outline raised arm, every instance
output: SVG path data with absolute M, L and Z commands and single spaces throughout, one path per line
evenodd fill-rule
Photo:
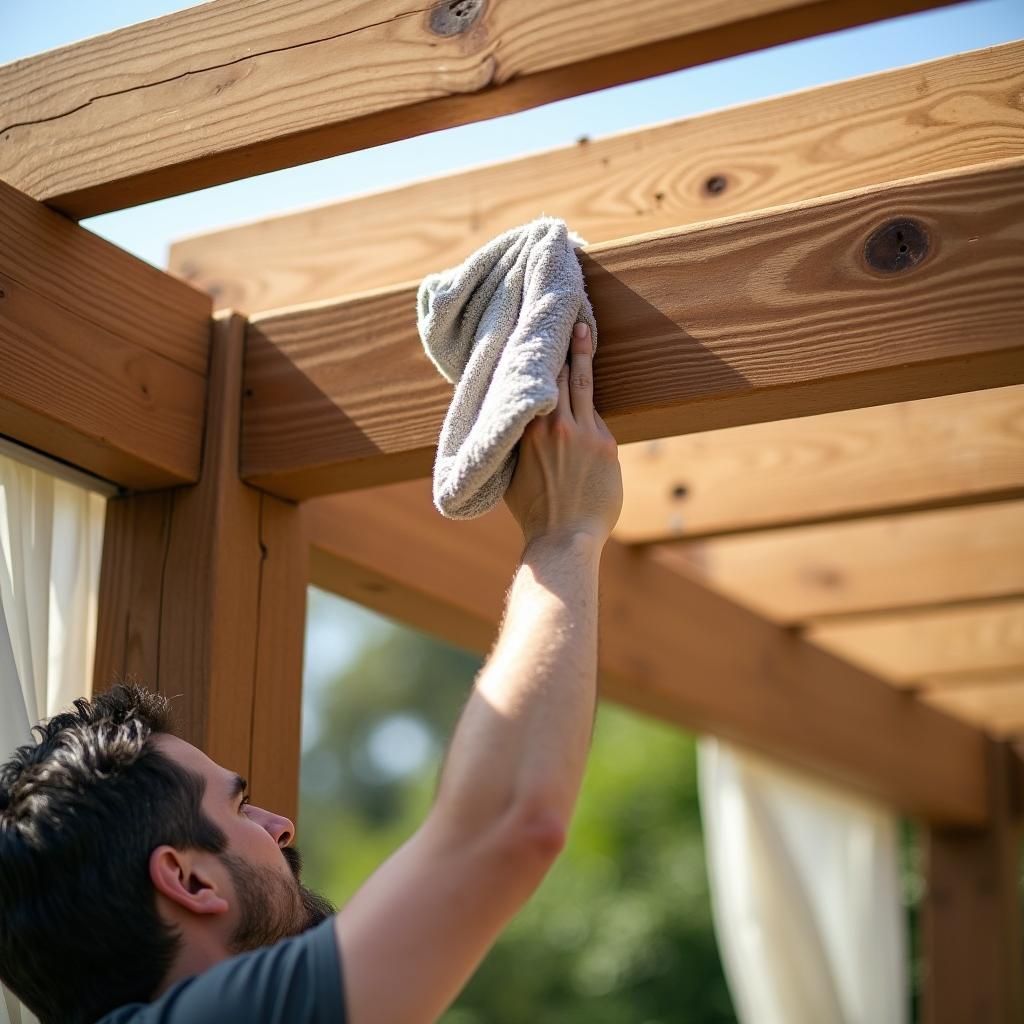
M 431 1024 L 454 999 L 501 930 L 538 885 L 562 848 L 585 768 L 596 699 L 598 574 L 601 552 L 622 507 L 622 485 L 615 441 L 593 407 L 591 344 L 586 328 L 571 342 L 571 367 L 560 376 L 558 409 L 531 422 L 520 445 L 519 463 L 505 500 L 524 532 L 524 551 L 509 592 L 499 638 L 474 687 L 450 745 L 434 807 L 420 830 L 369 879 L 338 916 L 337 925 L 351 1024 Z

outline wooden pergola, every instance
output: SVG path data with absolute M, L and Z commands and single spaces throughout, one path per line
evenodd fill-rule
M 77 226 L 76 219 L 527 107 L 803 37 L 937 5 L 929 0 L 750 0 L 726 5 L 693 0 L 448 0 L 415 9 L 396 0 L 217 0 L 0 68 L 0 434 L 118 485 L 108 506 L 99 609 L 95 686 L 127 673 L 177 695 L 186 737 L 223 764 L 246 768 L 257 800 L 295 813 L 298 783 L 305 590 L 311 582 L 477 652 L 491 645 L 518 550 L 518 533 L 504 510 L 466 524 L 442 520 L 430 503 L 429 471 L 450 391 L 424 354 L 414 327 L 415 280 L 541 212 L 561 216 L 593 243 L 580 255 L 602 335 L 596 368 L 596 404 L 622 445 L 627 507 L 603 560 L 600 669 L 603 696 L 683 727 L 717 734 L 877 798 L 923 821 L 927 839 L 925 1020 L 932 1024 L 1008 1024 L 1024 1016 L 1018 883 L 1024 788 L 1024 298 L 1024 40 L 578 145 L 180 242 L 165 274 Z

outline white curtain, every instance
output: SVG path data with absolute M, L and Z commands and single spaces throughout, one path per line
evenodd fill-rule
M 715 927 L 723 965 L 741 1024 L 905 1024 L 909 1016 L 907 945 L 899 869 L 898 820 L 893 812 L 855 794 L 802 775 L 715 739 L 701 739 L 698 750 L 699 789 Z
M 0 451 L 0 701 L 0 762 L 7 760 L 16 747 L 32 740 L 31 726 L 69 706 L 74 698 L 90 694 L 96 627 L 98 585 L 107 489 L 63 468 L 47 465 L 38 457 L 5 444 Z M 35 1024 L 36 1018 L 0 985 L 0 1024 Z

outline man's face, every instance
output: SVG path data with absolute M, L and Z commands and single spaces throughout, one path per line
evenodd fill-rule
M 236 912 L 230 943 L 233 954 L 269 945 L 311 928 L 335 912 L 333 904 L 300 884 L 301 859 L 297 850 L 290 845 L 295 835 L 295 826 L 290 820 L 247 802 L 246 781 L 235 773 L 219 766 L 197 748 L 173 735 L 154 736 L 154 744 L 166 755 L 206 780 L 202 808 L 207 817 L 226 834 L 228 847 L 219 857 L 229 873 L 234 889 L 233 905 Z

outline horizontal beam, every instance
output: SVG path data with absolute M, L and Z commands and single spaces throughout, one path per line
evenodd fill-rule
M 199 478 L 212 303 L 209 296 L 139 260 L 0 181 L 0 434 L 124 487 L 138 489 L 172 486 Z
M 774 621 L 792 623 L 829 616 L 1024 595 L 1024 500 L 972 507 L 886 516 L 852 522 L 792 528 L 706 541 L 678 542 L 658 546 L 683 571 L 744 603 Z
M 626 7 L 614 0 L 571 0 L 554 6 L 541 0 L 492 0 L 464 21 L 452 2 L 413 6 L 400 0 L 357 2 L 217 0 L 0 68 L 0 178 L 76 217 L 88 216 L 452 126 L 485 119 L 613 85 L 824 32 L 941 5 L 940 0 L 746 0 L 739 10 L 697 0 L 638 0 Z
M 979 726 L 1001 737 L 1024 736 L 1024 664 L 1014 669 L 1006 670 L 983 681 L 953 676 L 942 678 L 941 684 L 929 686 L 927 679 L 921 694 L 922 698 L 932 705 Z
M 983 735 L 940 713 L 661 564 L 656 552 L 632 551 L 612 541 L 605 550 L 601 574 L 599 669 L 603 696 L 685 728 L 716 733 L 929 818 L 967 823 L 985 818 Z M 311 582 L 457 644 L 483 653 L 493 643 L 506 591 L 521 550 L 518 531 L 504 507 L 468 523 L 443 520 L 432 507 L 427 480 L 319 499 L 303 506 L 311 543 Z
M 1011 599 L 933 610 L 916 610 L 893 614 L 861 616 L 845 621 L 832 621 L 811 627 L 807 635 L 816 643 L 902 686 L 919 686 L 938 675 L 996 672 L 1024 665 L 1024 599 Z
M 1024 42 L 1015 42 L 599 139 L 585 139 L 575 145 L 179 241 L 170 248 L 170 269 L 215 295 L 217 303 L 252 313 L 336 297 L 417 279 L 440 267 L 454 266 L 495 235 L 544 213 L 561 217 L 592 244 L 860 188 L 889 180 L 953 169 L 973 162 L 1024 155 L 1024 110 L 1015 99 L 1024 89 Z
M 1016 386 L 911 402 L 738 427 L 622 446 L 620 453 L 624 485 L 624 506 L 613 536 L 625 543 L 646 543 L 669 539 L 700 537 L 1024 497 L 1024 387 Z
M 599 329 L 594 401 L 620 443 L 1018 383 L 1024 380 L 1024 291 L 1024 161 L 1016 160 L 847 194 L 751 215 L 599 245 L 580 254 Z M 428 475 L 451 391 L 424 353 L 414 324 L 415 287 L 407 286 L 254 318 L 249 325 L 241 473 L 250 482 L 282 497 L 300 498 Z M 921 263 L 891 274 L 870 266 L 864 253 L 870 238 L 911 217 L 931 241 Z

